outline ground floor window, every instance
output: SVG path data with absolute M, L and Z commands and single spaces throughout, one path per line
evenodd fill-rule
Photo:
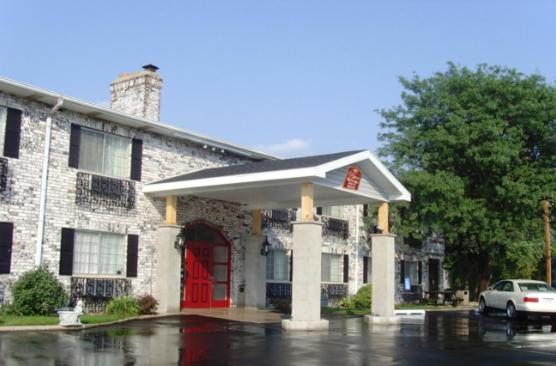
M 409 261 L 401 261 L 401 281 L 404 285 L 404 288 L 409 291 L 411 288 L 411 286 L 421 284 L 421 263 L 417 261 Z
M 267 256 L 267 280 L 282 281 L 289 281 L 290 265 L 290 256 L 288 250 L 271 250 Z
M 321 281 L 326 282 L 342 282 L 343 278 L 342 277 L 343 272 L 342 269 L 342 255 L 330 254 L 323 253 L 321 261 Z
M 73 265 L 73 274 L 80 274 L 103 275 L 124 275 L 125 241 L 125 236 L 117 234 L 87 231 L 75 231 Z

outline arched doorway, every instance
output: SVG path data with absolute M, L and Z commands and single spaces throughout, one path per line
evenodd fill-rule
M 182 263 L 183 270 L 183 291 L 181 303 L 181 308 L 196 308 L 229 307 L 230 303 L 230 288 L 231 246 L 229 241 L 218 228 L 204 222 L 198 222 L 184 226 L 185 244 Z

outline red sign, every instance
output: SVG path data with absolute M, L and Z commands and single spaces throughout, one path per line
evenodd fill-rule
M 355 166 L 353 166 L 348 169 L 344 180 L 343 187 L 344 188 L 354 190 L 358 190 L 361 178 L 361 172 L 359 168 Z

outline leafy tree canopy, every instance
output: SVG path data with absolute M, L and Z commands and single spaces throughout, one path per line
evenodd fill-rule
M 413 201 L 408 205 L 398 207 L 401 223 L 398 227 L 398 234 L 407 240 L 422 240 L 432 233 L 443 235 L 446 242 L 447 263 L 453 270 L 455 284 L 484 287 L 492 277 L 535 274 L 542 256 L 543 227 L 542 200 L 548 198 L 554 202 L 556 187 L 556 87 L 539 74 L 525 75 L 514 69 L 498 66 L 479 65 L 475 70 L 449 63 L 447 70 L 426 78 L 399 78 L 403 87 L 402 104 L 391 109 L 379 111 L 383 118 L 381 139 L 384 143 L 379 154 L 388 158 L 392 168 L 413 195 Z

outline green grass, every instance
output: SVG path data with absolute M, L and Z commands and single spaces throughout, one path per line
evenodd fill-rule
M 58 325 L 59 321 L 58 316 L 26 316 L 4 315 L 0 315 L 0 326 L 31 326 L 54 325 Z M 124 316 L 116 315 L 94 314 L 81 315 L 81 322 L 84 324 L 99 324 L 125 319 L 127 318 Z
M 343 315 L 366 315 L 370 314 L 370 309 L 358 308 L 344 308 L 322 307 L 322 314 Z M 419 304 L 399 304 L 395 306 L 395 309 L 407 309 L 430 310 L 455 309 L 457 309 L 451 305 L 441 305 Z
M 0 318 L 0 326 L 18 326 L 27 325 L 31 326 L 48 325 L 56 325 L 60 322 L 58 316 L 24 316 L 6 315 L 2 315 Z

